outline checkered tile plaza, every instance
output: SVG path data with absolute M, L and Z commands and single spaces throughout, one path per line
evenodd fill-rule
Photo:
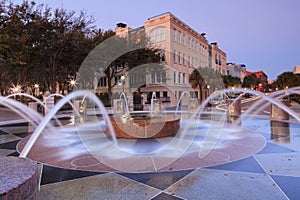
M 170 169 L 157 172 L 153 171 L 137 173 L 108 170 L 84 170 L 84 165 L 80 170 L 53 163 L 44 163 L 42 170 L 40 193 L 40 199 L 299 199 L 300 193 L 299 187 L 300 183 L 300 125 L 295 119 L 290 119 L 288 123 L 284 122 L 276 123 L 270 121 L 267 114 L 242 119 L 242 127 L 265 141 L 264 145 L 259 150 L 235 160 L 229 160 L 241 151 L 246 151 L 250 145 L 245 142 L 239 147 L 235 148 L 235 152 L 226 152 L 226 148 L 218 150 L 230 159 L 225 162 L 216 162 L 206 166 L 196 166 L 192 168 Z M 0 145 L 0 156 L 18 156 L 17 145 L 21 143 L 23 139 L 29 136 L 27 123 L 22 123 L 21 119 L 12 112 L 1 110 Z M 131 141 L 133 146 L 138 146 L 143 143 L 143 139 L 135 139 Z M 223 156 L 214 156 L 215 162 L 219 159 L 224 160 Z M 159 144 L 163 142 L 156 138 L 152 143 Z M 66 124 L 70 121 L 66 119 L 61 121 Z M 236 147 L 238 143 L 232 143 Z M 51 157 L 51 151 L 47 156 Z M 298 106 L 296 111 L 299 115 Z

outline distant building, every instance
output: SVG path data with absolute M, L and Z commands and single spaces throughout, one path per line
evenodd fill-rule
M 231 75 L 231 76 L 239 78 L 243 83 L 244 78 L 246 75 L 246 66 L 243 64 L 228 63 L 226 64 L 227 74 L 225 75 Z
M 276 81 L 274 80 L 268 80 L 268 84 L 270 85 L 274 83 Z
M 295 66 L 293 72 L 293 74 L 300 74 L 300 66 Z
M 157 74 L 149 74 L 146 79 L 149 80 L 146 87 L 141 88 L 141 93 L 146 93 L 150 96 L 154 91 L 157 97 L 167 99 L 170 106 L 175 106 L 178 99 L 184 91 L 191 92 L 195 92 L 199 99 L 200 92 L 197 88 L 193 89 L 189 83 L 189 76 L 197 67 L 209 67 L 219 71 L 221 74 L 226 75 L 226 53 L 218 46 L 216 42 L 209 43 L 205 36 L 205 32 L 200 34 L 169 12 L 146 19 L 144 26 L 133 29 L 128 27 L 123 23 L 118 23 L 115 31 L 118 36 L 126 35 L 130 36 L 131 33 L 141 30 L 145 32 L 149 37 L 151 45 L 163 50 L 161 62 L 167 66 L 166 77 L 158 79 L 161 76 Z M 128 85 L 128 79 L 125 80 L 125 85 Z
M 260 70 L 256 72 L 252 72 L 248 71 L 247 70 L 246 75 L 255 74 L 257 78 L 259 78 L 261 81 L 261 85 L 260 83 L 257 89 L 257 90 L 261 91 L 265 91 L 266 89 L 266 88 L 268 81 L 268 76 L 262 71 L 264 70 Z
M 214 43 L 210 43 L 209 48 L 209 58 L 210 58 L 208 67 L 212 68 L 218 71 L 223 75 L 226 75 L 226 53 L 221 50 L 218 46 L 217 42 L 212 42 Z

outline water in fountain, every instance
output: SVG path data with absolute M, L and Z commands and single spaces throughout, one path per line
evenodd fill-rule
M 275 100 L 276 99 L 270 98 L 273 96 L 267 96 L 262 93 L 258 91 L 251 90 L 247 89 L 238 88 L 234 89 L 238 92 L 243 93 L 248 93 L 254 95 L 260 96 L 261 98 L 262 99 L 256 102 L 243 113 L 244 116 L 250 113 L 253 115 L 257 114 L 259 112 L 269 105 L 270 104 L 262 104 L 262 101 L 267 101 L 267 102 L 275 105 L 287 112 L 290 115 L 300 122 L 300 118 L 297 113 L 290 109 L 285 105 L 279 101 Z M 219 92 L 223 93 L 227 93 L 232 92 L 234 91 L 231 89 L 226 89 Z M 235 121 L 235 125 L 239 124 L 241 121 L 241 117 L 240 117 Z M 286 93 L 286 91 L 282 91 L 284 92 L 273 93 L 274 96 L 279 94 Z M 287 90 L 291 93 L 296 90 L 292 88 L 293 89 Z M 236 100 L 232 102 L 230 106 L 232 106 L 235 102 Z M 241 95 L 237 98 L 239 98 L 243 95 Z
M 64 98 L 66 97 L 60 94 L 51 94 L 47 97 L 45 98 L 43 102 L 39 99 L 32 95 L 31 95 L 24 93 L 15 93 L 10 95 L 9 95 L 4 98 L 8 98 L 18 96 L 22 96 L 27 97 L 33 100 L 39 104 L 44 109 L 46 109 L 45 104 L 49 98 L 56 96 L 60 96 L 60 97 Z M 77 116 L 81 117 L 80 116 L 80 115 L 78 111 L 72 103 L 73 102 L 69 101 L 68 102 L 72 107 Z M 54 119 L 58 125 L 58 126 L 62 127 L 62 125 L 60 121 L 58 120 L 56 116 L 53 116 Z
M 130 115 L 128 103 L 126 95 L 124 92 L 121 92 L 120 96 L 120 100 L 123 98 L 125 102 L 126 116 L 129 116 Z
M 47 103 L 47 100 L 53 97 L 57 96 L 62 98 L 63 100 L 65 97 L 65 96 L 61 94 L 55 93 L 56 94 L 51 94 L 44 99 L 43 103 L 44 105 L 46 101 Z M 75 113 L 76 115 L 80 117 L 80 114 L 78 110 L 71 101 L 72 100 L 68 100 L 67 103 L 70 104 L 70 105 Z M 82 101 L 84 101 L 85 97 L 84 97 Z
M 150 113 L 151 117 L 153 114 L 153 110 L 154 110 L 153 106 L 154 102 L 154 99 L 156 99 L 156 92 L 152 92 L 151 100 L 150 107 Z
M 77 91 L 67 96 L 63 99 L 59 101 L 53 109 L 45 116 L 43 120 L 39 125 L 25 146 L 20 155 L 22 157 L 26 157 L 41 133 L 42 133 L 45 127 L 49 122 L 49 121 L 53 116 L 66 102 L 72 98 L 76 98 L 76 97 L 85 95 L 89 97 L 90 99 L 94 99 L 94 94 L 90 93 L 86 91 Z M 134 154 L 138 154 L 134 150 L 130 149 L 129 150 L 125 148 L 119 147 L 115 138 L 113 134 L 113 145 L 109 144 L 112 142 L 108 139 L 103 139 L 98 143 L 97 148 L 109 145 L 110 147 L 104 150 L 102 148 L 101 151 L 102 151 L 100 155 L 112 158 L 114 156 L 119 158 L 130 157 Z M 180 140 L 173 140 L 171 141 L 167 141 L 166 146 L 169 148 L 162 148 L 156 151 L 156 148 L 151 152 L 146 152 L 142 154 L 147 155 L 163 155 L 172 157 L 172 160 L 176 159 L 190 146 L 190 141 L 182 144 L 179 152 L 177 148 Z M 106 111 L 101 102 L 96 102 L 96 103 L 100 109 L 106 119 L 105 120 L 105 124 L 110 127 L 112 133 L 113 131 L 110 123 L 111 123 Z M 80 131 L 85 132 L 84 134 L 81 134 L 81 139 L 85 141 L 90 141 L 90 138 L 88 138 L 88 134 L 85 134 L 87 129 L 89 124 L 84 126 L 78 125 L 76 129 L 80 132 Z M 93 155 L 95 145 L 93 143 L 92 148 L 86 147 Z M 195 133 L 198 129 L 194 129 Z M 56 141 L 60 141 L 56 138 L 55 139 Z M 65 132 L 62 129 L 61 132 Z M 94 156 L 99 156 L 98 154 Z
M 191 98 L 191 94 L 187 91 L 183 91 L 182 94 L 181 94 L 179 99 L 178 100 L 175 112 L 175 114 L 177 114 L 180 104 L 181 106 L 182 100 L 186 93 L 189 97 L 190 98 Z
M 19 115 L 26 121 L 30 123 L 35 127 L 37 127 L 40 122 L 41 122 L 43 118 L 42 115 L 35 111 L 30 108 L 22 103 L 19 102 L 15 100 L 0 96 L 0 104 L 5 106 L 10 109 L 14 112 Z M 48 127 L 52 127 L 52 125 L 51 124 L 47 124 Z M 6 121 L 5 123 L 7 123 Z
M 59 101 L 49 112 L 44 118 L 32 135 L 24 148 L 20 154 L 20 157 L 26 157 L 30 151 L 32 147 L 40 135 L 51 119 L 63 105 L 64 105 L 73 98 L 79 97 L 82 96 L 87 96 L 88 98 L 93 99 L 98 107 L 105 118 L 108 126 L 111 130 L 112 134 L 114 131 L 107 113 L 101 101 L 96 98 L 94 94 L 88 91 L 77 91 L 67 95 L 67 96 Z M 112 136 L 114 144 L 118 144 L 114 134 Z
M 229 141 L 239 140 L 247 135 L 242 127 L 227 124 L 225 127 L 227 112 L 218 112 L 216 117 L 212 120 L 199 119 L 203 109 L 210 100 L 216 96 L 225 93 L 232 92 L 232 90 L 228 89 L 215 92 L 204 101 L 195 111 L 190 113 L 189 118 L 182 119 L 180 123 L 180 129 L 174 137 L 159 138 L 154 140 L 118 139 L 118 143 L 113 134 L 113 142 L 105 133 L 105 127 L 108 126 L 112 132 L 114 131 L 105 109 L 101 103 L 96 103 L 100 109 L 105 119 L 100 121 L 81 124 L 76 124 L 74 128 L 70 127 L 59 130 L 58 133 L 50 134 L 45 138 L 51 140 L 44 145 L 51 148 L 56 145 L 64 147 L 61 153 L 55 152 L 63 159 L 72 159 L 72 166 L 80 159 L 85 159 L 77 156 L 83 155 L 86 150 L 94 157 L 98 159 L 98 162 L 110 167 L 116 170 L 134 172 L 152 170 L 156 171 L 170 165 L 178 159 L 197 152 L 198 154 L 198 159 L 204 159 L 217 149 L 222 148 Z M 40 133 L 44 131 L 44 127 L 49 121 L 50 116 L 46 116 L 37 128 L 30 140 L 22 151 L 21 156 L 26 157 L 32 146 Z M 85 91 L 79 91 L 69 95 L 64 99 L 60 101 L 50 113 L 54 115 L 61 106 L 69 100 L 81 96 L 86 96 L 90 99 L 95 100 L 94 95 Z M 241 89 L 235 89 L 236 92 L 250 93 L 254 95 L 259 95 L 262 93 Z M 149 166 L 151 169 L 141 167 L 139 163 L 147 163 L 144 159 L 151 159 Z M 273 99 L 274 102 L 270 101 L 271 103 L 280 104 Z M 251 137 L 259 137 L 253 133 Z M 293 111 L 287 111 L 293 116 Z M 78 135 L 81 142 L 78 144 Z M 84 148 L 78 146 L 82 143 Z M 254 110 L 252 105 L 249 110 Z M 280 107 L 286 110 L 290 108 Z M 270 97 L 263 97 L 268 100 Z M 243 132 L 243 135 L 239 134 Z
M 24 93 L 16 93 L 6 96 L 6 98 L 14 97 L 19 96 L 24 96 L 29 98 L 33 100 L 43 107 L 44 107 L 44 103 L 39 99 L 31 95 Z

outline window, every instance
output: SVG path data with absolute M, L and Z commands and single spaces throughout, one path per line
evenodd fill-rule
M 195 63 L 194 62 L 194 57 L 192 57 L 192 63 L 191 65 L 193 68 Z
M 175 43 L 176 39 L 176 29 L 173 29 L 172 33 L 173 31 L 173 40 Z
M 176 50 L 174 50 L 173 53 L 173 62 L 176 63 Z
M 156 92 L 156 98 L 160 98 L 160 91 L 156 91 L 155 94 Z
M 156 76 L 155 72 L 151 72 L 151 83 L 156 83 Z
M 185 73 L 183 73 L 183 78 L 182 79 L 184 85 L 186 83 L 185 78 Z
M 178 64 L 181 64 L 181 54 L 182 53 L 178 52 Z
M 160 55 L 160 60 L 161 62 L 165 62 L 166 60 L 166 55 L 165 51 L 162 51 Z
M 192 57 L 188 56 L 188 66 L 191 66 L 191 58 Z
M 177 32 L 177 42 L 180 43 L 181 41 L 181 32 Z
M 194 40 L 192 38 L 192 44 L 191 42 L 192 47 L 191 47 L 193 51 L 194 49 Z
M 98 86 L 103 87 L 107 86 L 106 79 L 106 77 L 101 77 L 98 83 Z
M 164 72 L 157 72 L 154 71 L 152 72 L 151 73 L 150 83 L 152 84 L 160 84 L 166 82 L 166 73 Z
M 185 54 L 183 52 L 182 57 L 182 64 L 185 65 Z
M 191 41 L 191 39 L 192 38 L 188 37 L 188 48 L 192 47 L 191 46 L 191 43 L 190 45 Z
M 116 76 L 114 77 L 115 81 L 116 84 L 120 82 L 121 78 L 121 76 Z
M 181 42 L 184 47 L 185 45 L 185 34 L 182 34 L 182 38 L 181 36 L 182 41 L 183 42 Z
M 178 75 L 178 82 L 180 85 L 181 81 L 181 72 L 179 72 Z
M 168 92 L 167 91 L 163 91 L 163 97 L 168 97 Z
M 173 82 L 176 83 L 176 71 L 174 71 L 173 74 Z
M 157 28 L 151 31 L 150 34 L 150 38 L 151 42 L 158 42 L 166 40 L 166 28 L 158 27 L 160 28 Z

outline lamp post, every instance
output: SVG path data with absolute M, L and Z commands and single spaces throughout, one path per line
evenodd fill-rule
M 34 84 L 34 88 L 35 90 L 34 89 L 35 96 L 38 96 L 39 90 L 39 84 L 35 83 L 37 84 Z
M 288 103 L 290 101 L 289 96 L 288 89 L 290 88 L 287 86 L 285 87 L 286 91 L 285 93 L 286 97 L 287 101 L 288 99 Z
M 76 84 L 76 80 L 72 79 L 69 81 L 71 88 L 72 91 L 73 89 Z
M 210 96 L 210 85 L 207 85 L 208 92 L 208 96 Z
M 124 90 L 125 80 L 125 76 L 123 74 L 121 77 L 122 82 L 123 92 L 124 94 Z

